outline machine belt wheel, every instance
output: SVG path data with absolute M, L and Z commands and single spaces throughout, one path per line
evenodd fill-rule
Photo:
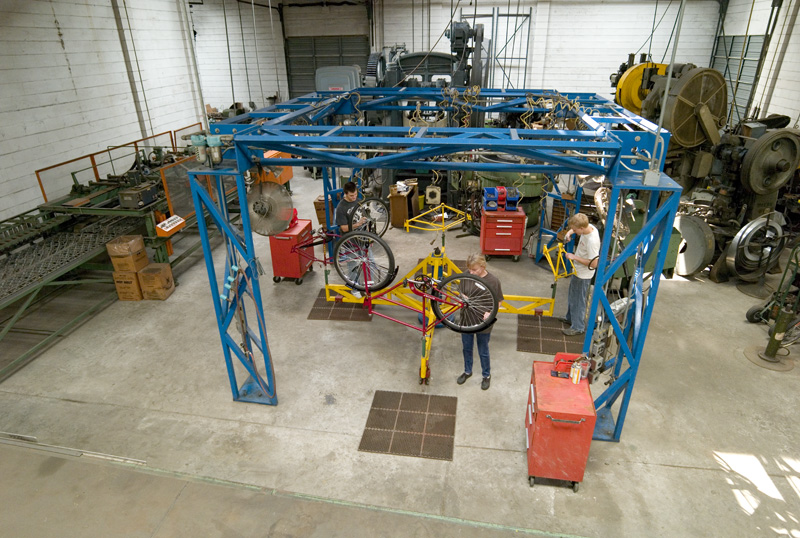
M 742 280 L 750 282 L 755 281 L 777 263 L 786 244 L 787 237 L 783 233 L 782 227 L 772 218 L 768 221 L 766 217 L 761 217 L 750 222 L 739 231 L 731 242 L 726 255 L 726 263 L 730 272 Z
M 788 128 L 771 132 L 757 139 L 748 150 L 742 162 L 741 180 L 746 189 L 756 194 L 766 194 L 776 191 L 785 185 L 793 175 L 800 162 L 800 132 Z

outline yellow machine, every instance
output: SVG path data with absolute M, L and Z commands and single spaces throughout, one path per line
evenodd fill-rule
M 650 62 L 644 62 L 632 66 L 625 70 L 617 80 L 616 87 L 615 101 L 628 110 L 637 114 L 641 114 L 642 108 L 642 103 L 650 91 L 647 83 L 652 75 L 665 75 L 668 65 Z

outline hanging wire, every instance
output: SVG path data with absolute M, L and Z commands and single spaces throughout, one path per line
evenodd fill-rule
M 423 64 L 430 54 L 435 47 L 436 47 L 447 30 L 452 24 L 455 11 L 454 10 L 451 14 L 450 20 L 432 47 L 414 68 L 413 70 L 406 75 L 392 87 L 397 87 L 403 82 L 410 76 L 414 74 L 419 67 Z M 457 9 L 462 0 L 458 0 L 455 9 Z M 413 22 L 412 24 L 412 32 L 413 30 Z M 412 12 L 413 15 L 413 9 Z
M 666 45 L 664 53 L 660 62 L 661 63 L 663 64 L 670 46 L 672 40 L 675 34 L 676 28 L 678 23 L 679 17 L 677 14 L 673 26 L 667 45 Z
M 240 4 L 237 0 L 237 9 L 239 17 L 240 25 L 240 30 L 242 41 L 242 45 L 243 49 L 242 52 L 245 70 L 247 85 L 248 102 L 252 102 L 252 98 L 250 86 L 249 74 L 249 70 L 247 64 L 247 56 L 244 35 L 243 25 Z
M 254 6 L 254 0 L 251 0 L 251 7 L 253 22 L 253 38 L 255 49 L 257 68 L 262 101 L 262 106 L 266 106 L 266 101 L 264 93 L 262 77 L 260 69 L 260 61 L 258 49 L 258 37 L 256 31 L 256 22 Z
M 227 51 L 229 68 L 231 87 L 233 108 L 235 109 L 236 97 L 235 99 L 234 84 L 232 70 L 232 64 L 230 48 L 229 36 L 226 10 L 225 5 L 225 1 L 223 0 L 222 4 L 223 10 L 226 39 Z
M 146 93 L 139 64 L 136 48 L 127 7 L 125 0 L 123 0 L 123 6 L 125 10 L 126 20 L 127 18 L 129 32 L 138 74 L 141 87 L 141 90 L 148 118 L 148 123 L 150 124 L 151 134 L 155 132 L 153 128 L 152 121 L 147 100 Z
M 656 21 L 658 6 L 658 0 L 656 0 L 655 4 L 653 18 L 653 22 L 649 42 L 648 53 L 647 58 L 649 62 L 652 57 L 651 53 L 654 36 L 656 25 Z
M 647 43 L 652 40 L 655 30 L 659 28 L 660 25 L 667 13 L 669 8 L 672 4 L 674 0 L 670 0 L 670 1 L 667 7 L 659 20 L 658 24 L 655 25 L 650 35 L 645 40 L 641 46 L 637 50 L 634 54 L 638 54 Z
M 270 25 L 272 36 L 273 53 L 272 55 L 274 63 L 276 80 L 277 94 L 277 100 L 281 102 L 280 81 L 279 72 L 277 60 L 277 47 L 275 39 L 275 35 L 273 19 L 272 11 L 271 0 L 269 0 L 268 3 L 269 7 L 269 11 Z M 251 0 L 252 4 L 253 0 Z
M 521 0 L 517 0 L 517 3 L 514 21 L 514 25 L 515 29 L 512 38 L 512 58 L 520 58 L 522 53 L 522 38 L 520 38 L 520 56 L 516 56 L 516 50 L 517 34 L 521 29 L 524 22 L 524 17 L 523 19 L 520 14 Z M 516 79 L 516 87 L 522 87 L 520 84 L 520 74 L 521 68 L 516 69 L 517 74 Z M 523 23 L 518 24 L 521 18 L 522 18 Z M 516 61 L 512 59 L 512 62 Z

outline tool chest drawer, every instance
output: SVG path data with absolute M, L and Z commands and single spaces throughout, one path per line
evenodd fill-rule
M 517 261 L 522 252 L 526 226 L 526 215 L 520 207 L 514 211 L 482 211 L 480 243 L 481 251 L 484 255 L 512 255 Z

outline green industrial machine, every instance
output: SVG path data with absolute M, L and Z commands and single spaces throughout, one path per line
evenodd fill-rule
M 181 255 L 174 255 L 173 244 L 179 237 L 159 230 L 158 223 L 175 214 L 185 219 L 185 230 L 197 221 L 186 172 L 201 166 L 187 147 L 180 148 L 178 141 L 201 129 L 199 123 L 73 159 L 35 171 L 44 202 L 36 208 L 0 222 L 0 349 L 0 382 L 21 367 L 41 350 L 116 299 L 105 244 L 120 235 L 142 234 L 155 262 L 177 265 L 200 247 L 200 240 L 181 244 Z

